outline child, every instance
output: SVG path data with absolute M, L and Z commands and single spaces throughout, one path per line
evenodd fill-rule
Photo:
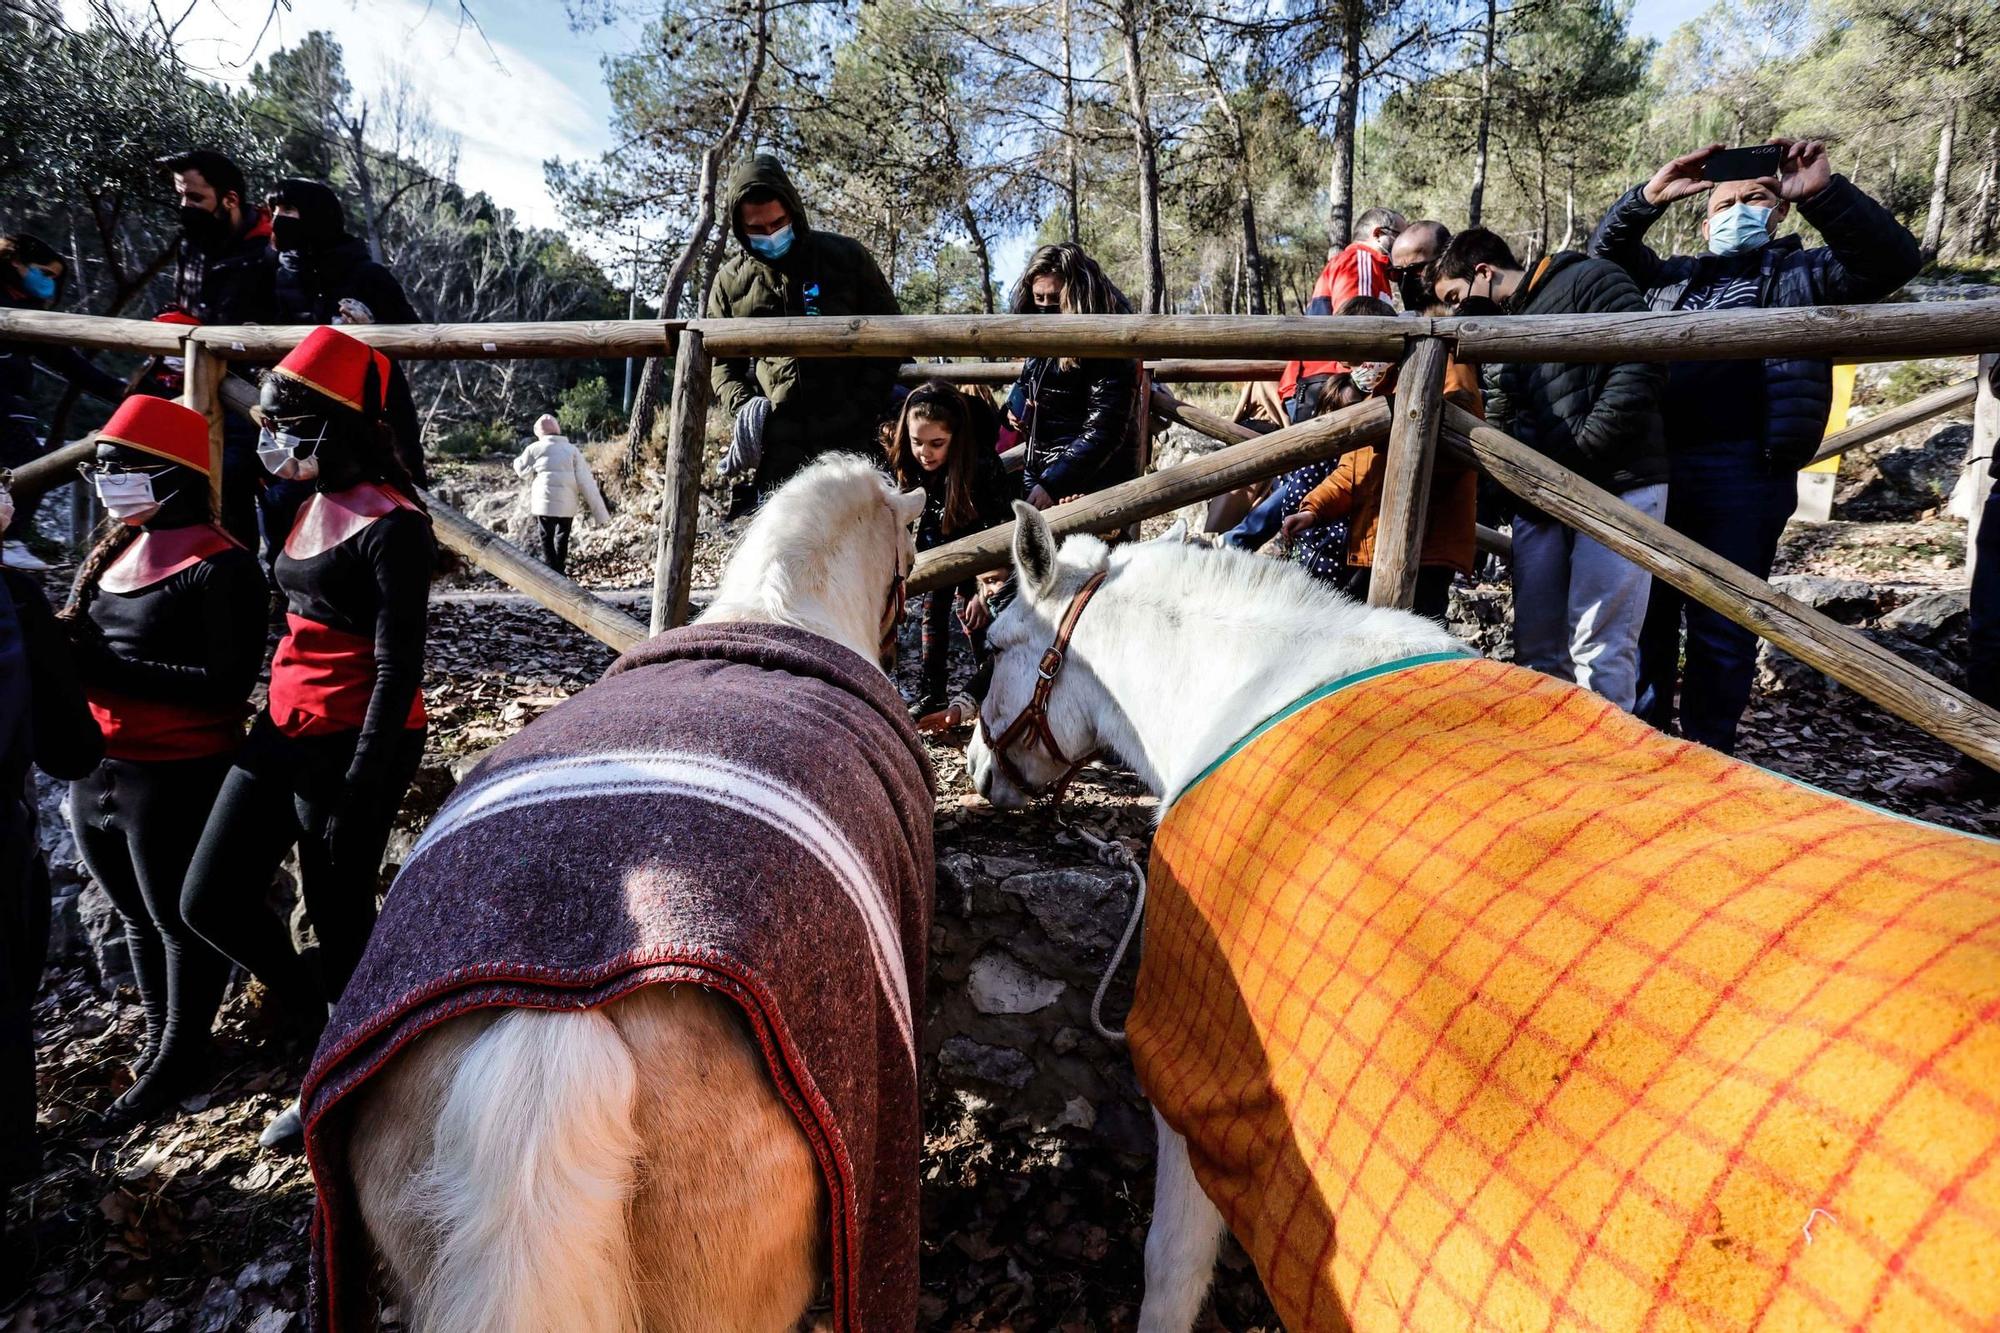
M 890 469 L 904 491 L 923 489 L 927 500 L 915 539 L 919 552 L 1011 519 L 1011 502 L 1019 493 L 995 451 L 998 421 L 992 406 L 967 396 L 948 383 L 933 380 L 912 391 L 905 400 L 887 449 Z M 989 575 L 928 594 L 923 614 L 922 667 L 918 711 L 926 730 L 941 730 L 955 724 L 945 713 L 950 615 L 955 601 L 960 604 L 959 619 L 983 668 L 985 662 L 984 633 L 994 614 L 1004 602 L 1005 575 Z M 961 708 L 960 723 L 972 710 Z
M 1329 579 L 1359 601 L 1368 597 L 1386 466 L 1386 449 L 1370 445 L 1344 453 L 1332 471 L 1303 496 L 1296 511 L 1284 520 L 1283 530 L 1297 550 L 1301 542 L 1335 525 L 1348 529 L 1341 547 L 1344 560 Z M 1434 463 L 1413 609 L 1419 614 L 1442 621 L 1446 617 L 1449 590 L 1455 574 L 1471 574 L 1475 551 L 1476 471 L 1442 453 Z M 1447 363 L 1443 397 L 1477 416 L 1484 413 L 1476 371 L 1454 359 Z M 1371 363 L 1353 368 L 1354 386 L 1376 396 L 1393 396 L 1400 367 Z
M 529 508 L 538 520 L 545 563 L 558 574 L 565 574 L 571 527 L 579 507 L 579 496 L 588 503 L 597 522 L 608 525 L 610 517 L 592 473 L 580 449 L 564 437 L 556 416 L 543 414 L 534 425 L 535 440 L 515 459 L 514 470 L 522 477 L 533 476 Z

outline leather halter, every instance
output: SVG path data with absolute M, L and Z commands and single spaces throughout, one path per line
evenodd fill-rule
M 879 655 L 886 660 L 891 660 L 897 646 L 897 636 L 907 617 L 906 575 L 899 573 L 892 581 L 887 591 L 878 642 Z
M 1058 809 L 1069 782 L 1099 753 L 1096 749 L 1074 760 L 1065 755 L 1048 722 L 1048 704 L 1055 684 L 1066 662 L 1070 640 L 1085 608 L 1106 579 L 1107 571 L 1097 571 L 1070 600 L 1051 646 L 1043 653 L 1038 669 L 1038 677 L 1031 700 L 996 740 L 987 737 L 987 747 L 1011 785 L 1031 796 L 1041 794 L 1008 754 L 1008 750 L 1025 736 L 1027 749 L 1044 749 L 1066 771 L 1044 790 L 1052 792 Z M 978 724 L 984 737 L 985 729 L 983 713 Z

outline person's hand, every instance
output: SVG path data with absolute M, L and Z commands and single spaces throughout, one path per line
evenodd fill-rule
M 1027 494 L 1026 501 L 1035 509 L 1045 511 L 1055 506 L 1057 502 L 1043 487 L 1038 484 Z
M 1725 147 L 1720 143 L 1713 144 L 1676 158 L 1661 167 L 1643 187 L 1642 194 L 1647 203 L 1659 207 L 1712 190 L 1714 183 L 1701 178 L 1701 166 L 1706 159 Z
M 1282 535 L 1288 540 L 1294 539 L 1300 534 L 1319 524 L 1319 516 L 1312 510 L 1303 508 L 1284 518 L 1281 527 Z
M 1780 199 L 1794 203 L 1813 197 L 1830 185 L 1832 174 L 1824 143 L 1816 140 L 1793 140 L 1773 137 L 1769 142 L 1784 149 L 1779 176 L 1774 180 L 1766 177 L 1764 181 Z
M 968 634 L 978 633 L 991 623 L 992 616 L 982 596 L 975 596 L 968 603 L 960 619 L 961 624 Z

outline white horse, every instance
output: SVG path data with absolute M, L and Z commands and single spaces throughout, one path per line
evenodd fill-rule
M 527 1333 L 579 1328 L 608 1333 L 787 1330 L 798 1326 L 825 1278 L 826 1199 L 813 1154 L 731 1003 L 698 986 L 648 986 L 593 1011 L 489 1010 L 453 1019 L 421 1036 L 364 1090 L 348 1151 L 363 1219 L 412 1326 L 435 1333 Z M 750 525 L 702 622 L 767 622 L 810 630 L 877 662 L 895 646 L 883 599 L 914 563 L 910 526 L 922 510 L 922 493 L 898 494 L 868 461 L 844 456 L 814 465 L 777 492 Z
M 1289 563 L 1165 539 L 1114 548 L 1086 535 L 1069 538 L 1058 551 L 1043 516 L 1018 503 L 1014 552 L 1020 594 L 988 631 L 996 666 L 967 759 L 976 789 L 997 807 L 1017 808 L 1062 779 L 1074 762 L 1102 748 L 1124 760 L 1156 795 L 1179 790 L 1258 723 L 1320 685 L 1380 664 L 1421 654 L 1466 650 L 1440 624 L 1405 611 L 1365 606 L 1325 587 Z M 1141 1333 L 1184 1333 L 1193 1326 L 1210 1284 L 1226 1223 L 1196 1182 L 1185 1141 L 1155 1114 L 1159 1145 L 1153 1218 L 1146 1243 Z M 1039 668 L 1076 595 L 1100 573 L 1108 590 L 1075 619 L 1054 689 L 1047 691 L 1046 743 L 1033 744 L 1031 725 L 996 758 L 995 748 L 1035 697 Z

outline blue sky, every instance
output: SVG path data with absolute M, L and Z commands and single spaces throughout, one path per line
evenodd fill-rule
M 603 55 L 630 48 L 637 34 L 631 27 L 572 28 L 563 0 L 468 0 L 479 28 L 461 22 L 458 0 L 295 0 L 265 28 L 272 0 L 208 0 L 192 9 L 177 34 L 183 57 L 194 70 L 224 83 L 242 83 L 256 61 L 318 29 L 329 31 L 341 44 L 356 97 L 379 101 L 383 90 L 405 77 L 430 103 L 436 122 L 460 136 L 458 178 L 466 187 L 486 191 L 534 225 L 561 226 L 562 218 L 543 183 L 542 163 L 547 157 L 592 158 L 611 146 L 609 102 L 600 72 Z M 1635 32 L 1660 38 L 1707 7 L 1709 0 L 1637 0 L 1632 20 Z M 1008 277 L 1025 259 L 1028 237 L 1008 237 L 996 257 L 997 267 Z M 71 24 L 88 23 L 88 0 L 62 0 Z M 610 257 L 608 246 L 591 245 L 600 258 Z

